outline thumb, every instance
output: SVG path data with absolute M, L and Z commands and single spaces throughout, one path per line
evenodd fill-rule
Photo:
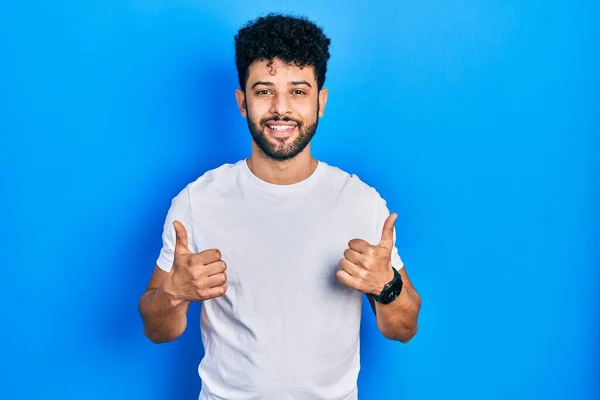
M 396 220 L 398 216 L 396 213 L 392 213 L 386 219 L 382 230 L 382 234 L 381 239 L 378 245 L 390 250 L 393 248 L 394 242 L 394 225 Z
M 176 236 L 175 249 L 175 254 L 189 254 L 191 253 L 188 246 L 188 239 L 187 232 L 185 228 L 182 223 L 178 221 L 173 221 L 173 225 L 175 229 Z

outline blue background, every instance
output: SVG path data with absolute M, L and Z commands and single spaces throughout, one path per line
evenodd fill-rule
M 177 342 L 156 346 L 145 339 L 136 307 L 158 255 L 162 225 L 172 197 L 206 170 L 249 155 L 250 137 L 235 104 L 236 77 L 232 36 L 245 21 L 272 10 L 305 14 L 324 27 L 332 42 L 328 79 L 329 103 L 314 141 L 314 156 L 358 175 L 379 190 L 398 214 L 398 247 L 423 301 L 419 333 L 407 346 L 383 339 L 366 304 L 362 329 L 361 399 L 600 399 L 599 146 L 600 120 L 599 7 L 593 1 L 412 1 L 331 2 L 139 1 L 3 2 L 0 18 L 0 151 L 2 263 L 1 397 L 27 399 L 196 399 L 200 385 L 196 369 L 202 353 L 198 323 L 199 305 L 192 306 L 188 330 Z

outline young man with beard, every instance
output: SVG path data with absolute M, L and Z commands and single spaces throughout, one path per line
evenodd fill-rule
M 407 342 L 415 335 L 421 300 L 409 279 L 395 244 L 395 214 L 391 214 L 377 191 L 356 177 L 311 156 L 310 143 L 325 109 L 328 93 L 324 87 L 330 41 L 318 26 L 303 18 L 272 14 L 248 23 L 234 38 L 240 90 L 235 91 L 238 105 L 253 138 L 251 157 L 210 170 L 182 190 L 173 200 L 163 229 L 163 245 L 147 289 L 139 302 L 146 335 L 156 344 L 176 340 L 186 329 L 186 315 L 190 302 L 202 300 L 201 329 L 205 355 L 198 368 L 202 384 L 200 399 L 257 399 L 316 399 L 349 400 L 358 398 L 359 345 L 362 293 L 366 294 L 375 313 L 378 328 L 388 339 Z

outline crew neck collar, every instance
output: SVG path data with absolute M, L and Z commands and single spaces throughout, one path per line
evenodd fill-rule
M 255 185 L 263 190 L 274 193 L 290 193 L 308 189 L 314 185 L 324 170 L 325 164 L 317 159 L 317 166 L 311 175 L 301 181 L 291 184 L 276 184 L 265 181 L 256 176 L 250 169 L 247 162 L 247 158 L 240 161 L 243 174 Z

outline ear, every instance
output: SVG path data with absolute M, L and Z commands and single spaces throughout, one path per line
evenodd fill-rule
M 319 118 L 323 117 L 327 100 L 328 96 L 328 90 L 326 89 L 321 89 L 318 95 L 319 97 L 319 110 L 318 112 Z
M 246 118 L 247 116 L 247 105 L 244 92 L 240 89 L 236 89 L 235 96 L 236 94 L 236 100 L 242 117 Z

